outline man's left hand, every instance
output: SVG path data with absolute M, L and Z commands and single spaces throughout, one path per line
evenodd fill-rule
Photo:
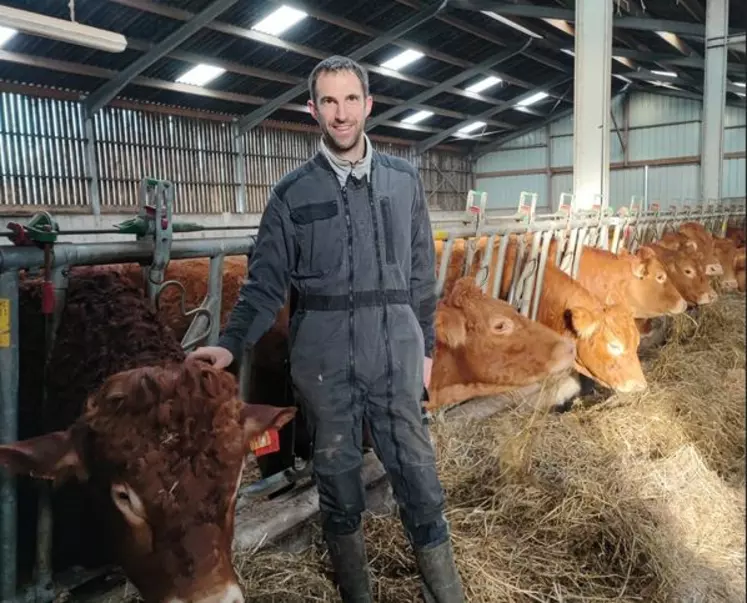
M 424 357 L 423 378 L 423 382 L 426 389 L 428 389 L 430 383 L 432 364 L 432 359 L 426 356 Z

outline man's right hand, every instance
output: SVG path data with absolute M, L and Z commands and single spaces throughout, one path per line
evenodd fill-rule
M 225 348 L 218 346 L 204 346 L 196 349 L 187 356 L 187 360 L 203 360 L 209 362 L 217 369 L 222 369 L 228 367 L 234 360 L 233 354 Z

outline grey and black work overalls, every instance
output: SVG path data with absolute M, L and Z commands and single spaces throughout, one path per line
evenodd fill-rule
M 321 152 L 282 179 L 273 190 L 259 227 L 256 247 L 250 262 L 250 274 L 219 343 L 238 358 L 245 344 L 251 346 L 270 328 L 291 284 L 298 290 L 298 306 L 290 323 L 291 374 L 295 389 L 302 395 L 314 448 L 314 464 L 324 530 L 338 534 L 350 534 L 358 528 L 365 502 L 361 473 L 362 420 L 364 413 L 373 437 L 375 450 L 388 473 L 407 533 L 414 547 L 434 546 L 449 539 L 443 512 L 444 496 L 436 471 L 434 453 L 421 414 L 424 354 L 430 356 L 434 343 L 435 284 L 434 245 L 422 183 L 415 168 L 402 159 L 372 151 L 370 179 L 350 176 L 342 188 L 330 164 Z

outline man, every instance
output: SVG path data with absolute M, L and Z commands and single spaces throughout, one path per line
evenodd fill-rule
M 435 291 L 435 251 L 422 183 L 416 169 L 406 161 L 374 151 L 363 127 L 372 107 L 367 74 L 354 60 L 333 56 L 319 63 L 309 77 L 309 110 L 323 131 L 320 152 L 275 185 L 263 215 L 250 265 L 250 275 L 217 346 L 200 348 L 191 354 L 223 368 L 231 364 L 245 346 L 251 346 L 270 328 L 291 284 L 298 292 L 298 305 L 290 324 L 290 362 L 293 385 L 303 398 L 314 448 L 314 465 L 324 532 L 342 600 L 357 603 L 373 602 L 361 522 L 366 500 L 362 480 L 362 421 L 365 414 L 377 455 L 388 472 L 404 527 L 416 555 L 426 602 L 446 603 L 464 601 L 443 512 L 444 499 L 427 430 L 421 419 L 421 394 L 429 382 L 434 335 Z

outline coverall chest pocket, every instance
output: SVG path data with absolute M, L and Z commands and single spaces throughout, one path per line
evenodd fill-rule
M 300 206 L 291 210 L 290 216 L 295 226 L 300 252 L 297 270 L 299 278 L 317 278 L 340 270 L 343 262 L 343 249 L 344 229 L 341 223 L 341 217 L 338 200 L 313 203 Z

